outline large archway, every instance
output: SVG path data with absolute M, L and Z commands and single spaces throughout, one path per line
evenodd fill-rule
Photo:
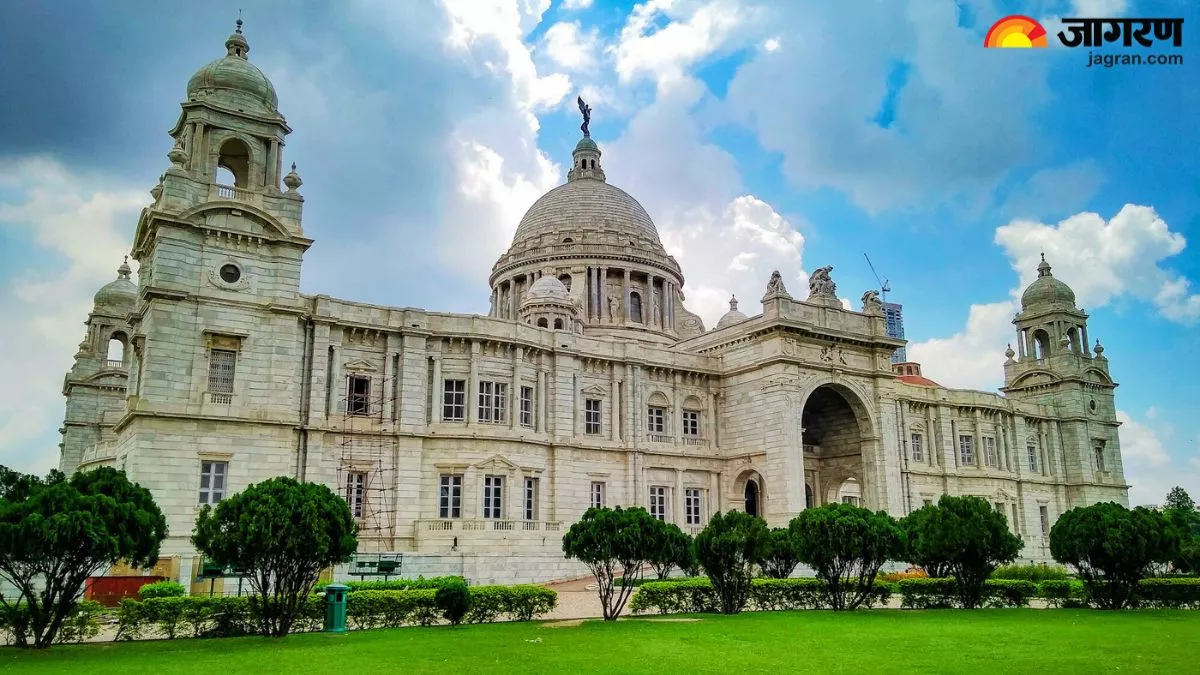
M 766 496 L 764 491 L 765 483 L 761 475 L 756 471 L 751 469 L 744 472 L 738 476 L 734 486 L 734 508 L 739 507 L 751 516 L 763 517 L 766 512 Z
M 866 409 L 855 394 L 841 386 L 827 384 L 818 387 L 810 394 L 804 404 L 801 420 L 806 486 L 812 485 L 812 506 L 843 502 L 869 505 L 871 500 L 864 468 L 864 440 L 868 436 L 870 424 Z

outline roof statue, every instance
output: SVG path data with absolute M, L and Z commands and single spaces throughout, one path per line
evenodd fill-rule
M 589 126 L 591 115 L 591 109 L 581 97 L 577 97 L 577 102 L 581 113 L 583 117 L 583 122 L 581 126 L 581 131 L 585 137 L 590 137 Z
M 830 274 L 833 268 L 832 266 L 826 266 L 818 269 L 813 273 L 809 280 L 810 294 L 810 299 L 816 297 L 829 297 L 836 298 L 836 285 L 832 280 Z
M 764 302 L 771 298 L 778 297 L 785 298 L 790 300 L 791 298 L 787 291 L 783 281 L 782 276 L 778 270 L 774 270 L 771 275 L 767 285 L 766 291 L 762 300 Z
M 863 306 L 863 313 L 870 314 L 883 314 L 883 304 L 877 291 L 873 290 L 868 290 L 863 295 L 861 299 Z

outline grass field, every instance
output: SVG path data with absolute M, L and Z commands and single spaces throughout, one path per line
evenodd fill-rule
M 679 617 L 620 620 L 617 624 L 593 620 L 577 625 L 517 623 L 354 632 L 342 635 L 302 634 L 279 640 L 250 638 L 71 645 L 40 652 L 0 649 L 0 673 L 285 673 L 566 672 L 848 672 L 1018 672 L 1087 673 L 1116 671 L 1195 672 L 1200 658 L 1200 612 L 1176 611 L 1109 612 L 1080 610 L 876 611 L 847 613 L 817 611 L 749 613 L 733 617 L 703 615 L 696 621 L 680 621 Z

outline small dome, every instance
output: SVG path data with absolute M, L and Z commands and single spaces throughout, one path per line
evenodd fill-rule
M 1041 262 L 1038 267 L 1038 278 L 1028 286 L 1022 295 L 1021 302 L 1023 310 L 1033 306 L 1056 305 L 1067 305 L 1071 307 L 1075 307 L 1075 295 L 1072 289 L 1065 283 L 1054 278 L 1051 273 L 1051 267 L 1046 261 L 1043 253 Z
M 569 292 L 565 286 L 561 281 L 550 274 L 545 274 L 539 278 L 531 285 L 527 294 L 527 300 L 555 300 L 568 303 L 570 302 Z
M 730 310 L 720 318 L 716 325 L 714 330 L 718 330 L 731 325 L 747 320 L 749 318 L 737 309 L 738 305 L 736 297 L 731 297 L 730 303 Z
M 575 148 L 576 153 L 577 152 L 582 150 L 599 151 L 598 145 L 589 137 L 585 136 L 580 139 Z
M 131 281 L 132 270 L 125 260 L 118 269 L 118 278 L 102 287 L 94 296 L 94 302 L 96 306 L 118 307 L 131 305 L 136 302 L 138 291 L 137 285 Z
M 187 97 L 189 101 L 212 101 L 223 107 L 261 114 L 277 114 L 278 99 L 274 86 L 262 71 L 248 61 L 247 55 L 250 48 L 241 31 L 242 22 L 239 18 L 236 32 L 226 41 L 227 55 L 211 62 L 197 71 L 187 83 Z

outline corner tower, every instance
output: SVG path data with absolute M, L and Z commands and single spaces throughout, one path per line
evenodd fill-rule
M 1066 479 L 1072 503 L 1090 503 L 1103 500 L 1128 501 L 1119 442 L 1114 393 L 1117 384 L 1112 380 L 1103 348 L 1097 340 L 1093 349 L 1088 348 L 1087 314 L 1076 306 L 1074 292 L 1068 285 L 1055 278 L 1043 254 L 1036 279 L 1022 294 L 1020 311 L 1012 321 L 1017 328 L 1016 351 L 1010 345 L 1006 352 L 1004 393 L 1014 401 L 1040 405 L 1054 418 L 1048 423 L 1057 428 L 1046 430 L 1055 445 L 1061 445 L 1063 460 L 1062 473 Z

